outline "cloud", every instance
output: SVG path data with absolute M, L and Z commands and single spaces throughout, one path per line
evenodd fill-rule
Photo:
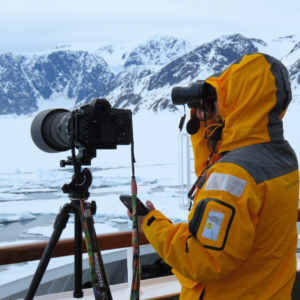
M 96 0 L 43 0 L 2 0 L 0 6 L 0 32 L 2 41 L 0 47 L 0 53 L 7 52 L 22 52 L 39 51 L 53 48 L 59 44 L 88 41 L 122 43 L 149 38 L 157 33 L 168 34 L 187 39 L 195 45 L 211 40 L 225 34 L 241 33 L 249 37 L 270 38 L 297 33 L 294 29 L 299 28 L 300 22 L 297 15 L 300 8 L 300 0 L 287 0 L 283 6 L 280 0 L 264 1 L 254 0 L 250 2 L 237 0 L 226 1 L 216 0 L 212 1 L 194 0 L 154 0 L 150 1 L 132 0 L 112 0 L 108 1 Z

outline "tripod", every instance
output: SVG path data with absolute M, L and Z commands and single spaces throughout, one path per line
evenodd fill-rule
M 92 182 L 92 173 L 86 168 L 80 173 L 81 166 L 77 164 L 77 176 L 73 173 L 72 180 L 69 184 L 65 184 L 62 189 L 64 193 L 68 193 L 71 202 L 64 205 L 60 210 L 54 222 L 53 231 L 30 285 L 24 300 L 31 300 L 33 299 L 52 256 L 62 232 L 68 221 L 70 213 L 74 214 L 74 242 L 75 246 L 74 265 L 74 287 L 73 298 L 83 298 L 82 283 L 82 231 L 85 226 L 85 234 L 87 239 L 87 229 L 90 241 L 89 254 L 89 258 L 94 260 L 96 268 L 96 282 L 93 286 L 95 299 L 112 300 L 112 297 L 104 267 L 103 261 L 97 239 L 93 224 L 93 216 L 96 212 L 96 204 L 93 200 L 91 204 L 84 202 L 80 204 L 81 199 L 87 200 L 89 196 L 88 189 Z M 93 280 L 93 274 L 90 274 Z

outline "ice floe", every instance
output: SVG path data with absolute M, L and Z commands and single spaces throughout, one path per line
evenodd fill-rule
M 0 223 L 8 223 L 20 221 L 31 220 L 35 219 L 37 218 L 33 215 L 29 213 L 24 212 L 19 215 L 7 216 L 1 216 L 0 214 Z

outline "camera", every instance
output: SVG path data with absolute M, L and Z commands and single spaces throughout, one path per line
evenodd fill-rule
M 71 112 L 65 109 L 50 109 L 40 112 L 34 119 L 31 126 L 31 135 L 33 140 L 37 147 L 46 152 L 53 153 L 70 150 L 72 146 L 72 139 L 75 147 L 82 151 L 94 153 L 96 149 L 116 149 L 118 145 L 130 145 L 132 138 L 132 112 L 129 110 L 112 108 L 109 102 L 105 99 L 93 99 L 90 102 Z
M 202 107 L 205 101 L 211 106 L 212 106 L 217 97 L 216 91 L 214 87 L 202 80 L 198 80 L 200 81 L 193 82 L 188 85 L 188 87 L 182 87 L 178 86 L 173 88 L 171 94 L 172 101 L 174 105 L 182 105 L 187 104 L 189 108 L 193 108 Z M 201 106 L 200 101 L 204 101 Z

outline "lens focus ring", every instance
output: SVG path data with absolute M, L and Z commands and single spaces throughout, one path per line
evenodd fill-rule
M 174 87 L 172 90 L 171 94 L 172 102 L 176 105 L 177 105 L 182 103 L 178 103 L 178 92 L 180 87 Z

